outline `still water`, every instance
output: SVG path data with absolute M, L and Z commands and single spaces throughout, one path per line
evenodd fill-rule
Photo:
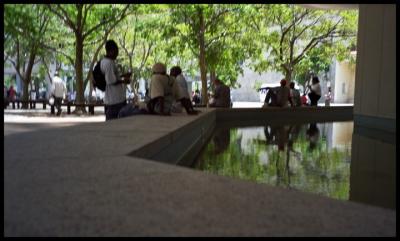
M 351 150 L 353 127 L 353 122 L 346 122 L 319 123 L 280 125 L 274 124 L 256 127 L 225 128 L 217 127 L 210 140 L 200 154 L 193 167 L 196 169 L 220 175 L 228 176 L 308 192 L 314 193 L 337 199 L 349 200 Z

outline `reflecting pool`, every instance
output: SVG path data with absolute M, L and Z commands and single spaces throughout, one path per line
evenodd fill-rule
M 209 142 L 202 151 L 193 165 L 193 168 L 216 174 L 239 178 L 302 191 L 314 193 L 333 198 L 345 200 L 349 199 L 351 150 L 353 127 L 353 121 L 348 122 L 319 123 L 297 124 L 268 124 L 264 126 L 231 128 L 217 127 Z

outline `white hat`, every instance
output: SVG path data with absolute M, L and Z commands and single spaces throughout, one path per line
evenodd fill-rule
M 153 65 L 152 70 L 153 74 L 162 74 L 166 73 L 166 66 L 164 64 L 160 63 L 157 63 Z

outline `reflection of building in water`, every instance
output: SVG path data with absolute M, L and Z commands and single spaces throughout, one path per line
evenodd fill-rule
M 336 123 L 332 123 L 332 147 L 339 148 L 345 147 L 347 144 L 351 143 L 353 131 L 353 122 L 334 122 Z
M 396 209 L 396 153 L 395 136 L 382 132 L 375 131 L 371 132 L 366 129 L 362 131 L 355 131 L 353 135 L 351 168 L 350 169 L 350 200 L 388 208 Z
M 266 140 L 264 133 L 264 127 L 250 127 L 248 128 L 239 128 L 238 131 L 238 136 L 241 136 L 240 147 L 241 150 L 243 154 L 248 155 L 254 153 L 254 151 L 255 145 L 253 145 L 253 141 L 257 139 L 260 140 Z M 264 148 L 259 150 L 259 159 L 260 163 L 265 164 L 269 163 L 268 162 L 268 153 Z
M 241 136 L 240 148 L 241 148 L 244 154 L 249 154 L 252 152 L 251 146 L 252 141 L 255 139 L 261 139 L 265 140 L 264 132 L 264 128 L 262 127 L 250 127 L 246 128 L 239 128 L 238 131 L 238 136 Z
M 321 127 L 322 134 L 323 132 L 326 137 L 327 146 L 329 149 L 333 148 L 337 148 L 341 149 L 349 147 L 348 145 L 351 143 L 353 130 L 353 123 L 352 121 L 350 122 L 342 122 L 326 123 L 323 125 L 319 125 L 319 127 Z

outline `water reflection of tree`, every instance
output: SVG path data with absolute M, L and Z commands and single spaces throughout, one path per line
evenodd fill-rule
M 275 126 L 269 125 L 264 127 L 264 133 L 261 132 L 258 138 L 253 139 L 250 143 L 245 143 L 245 147 L 241 147 L 242 137 L 237 128 L 229 131 L 216 132 L 216 135 L 224 133 L 225 137 L 216 137 L 216 141 L 211 141 L 205 149 L 201 158 L 203 161 L 198 163 L 196 168 L 208 171 L 212 173 L 240 178 L 274 185 L 287 187 L 315 193 L 319 193 L 327 196 L 342 199 L 348 199 L 349 187 L 349 163 L 343 160 L 349 159 L 350 152 L 349 148 L 342 149 L 332 148 L 330 150 L 326 144 L 326 133 L 319 133 L 318 141 L 314 143 L 312 148 L 310 148 L 310 131 L 307 133 L 309 126 L 305 125 L 293 125 Z M 230 145 L 222 145 L 219 140 L 228 140 Z M 260 158 L 265 155 L 268 159 L 261 162 Z M 245 152 L 242 148 L 246 148 Z
M 345 160 L 349 158 L 350 152 L 348 148 L 341 150 L 335 148 L 329 149 L 326 142 L 326 133 L 322 133 L 320 140 L 316 143 L 310 143 L 310 127 L 305 131 L 305 126 L 298 140 L 294 146 L 301 154 L 301 168 L 299 168 L 296 176 L 295 187 L 302 190 L 322 194 L 326 196 L 342 199 L 348 199 L 349 189 L 349 163 Z M 313 131 L 318 132 L 317 130 L 311 130 Z M 311 129 L 316 127 L 312 126 Z
M 226 137 L 222 138 L 218 136 L 225 132 L 216 131 L 217 137 L 215 134 L 212 138 L 212 141 L 207 145 L 201 157 L 200 158 L 201 160 L 195 168 L 198 169 L 205 170 L 212 173 L 233 177 L 237 177 L 248 180 L 261 181 L 264 179 L 264 166 L 260 163 L 258 158 L 260 153 L 260 149 L 256 148 L 246 151 L 246 153 L 239 147 L 243 136 L 239 134 L 237 129 L 229 130 L 229 144 L 226 149 L 222 152 L 218 149 L 214 138 L 219 139 L 227 139 Z

